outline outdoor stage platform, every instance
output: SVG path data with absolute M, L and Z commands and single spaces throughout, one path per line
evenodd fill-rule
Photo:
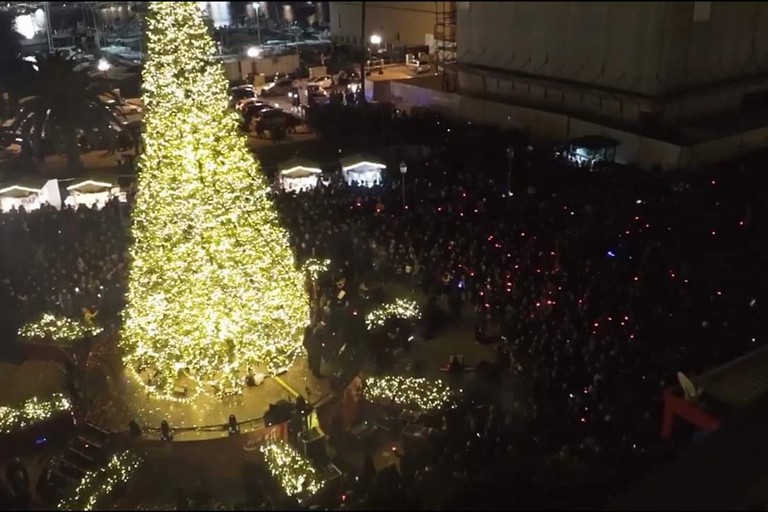
M 129 421 L 134 420 L 151 437 L 162 421 L 166 420 L 174 431 L 174 441 L 199 441 L 219 438 L 228 435 L 225 426 L 233 413 L 239 423 L 262 418 L 270 405 L 281 400 L 295 401 L 299 393 L 310 403 L 318 401 L 330 392 L 328 380 L 314 378 L 304 357 L 299 357 L 287 372 L 277 377 L 267 377 L 260 385 L 252 387 L 243 386 L 241 394 L 222 398 L 203 392 L 189 403 L 161 399 L 148 395 L 146 389 L 137 379 L 135 375 L 122 368 L 115 368 L 111 371 L 100 371 L 90 378 L 87 392 L 91 399 L 88 408 L 88 420 L 112 432 L 123 432 L 128 430 Z M 241 427 L 243 433 L 263 427 L 257 422 L 248 422 Z

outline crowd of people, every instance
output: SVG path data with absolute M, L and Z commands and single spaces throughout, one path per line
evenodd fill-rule
M 407 208 L 401 204 L 399 176 L 374 189 L 347 190 L 341 183 L 297 195 L 285 192 L 276 198 L 299 258 L 327 257 L 336 262 L 348 285 L 377 275 L 414 284 L 428 297 L 442 297 L 459 323 L 463 311 L 473 311 L 477 342 L 497 341 L 509 350 L 517 377 L 534 391 L 520 406 L 530 415 L 537 445 L 547 457 L 639 469 L 662 454 L 658 442 L 662 389 L 676 384 L 676 372 L 697 375 L 762 345 L 765 336 L 759 320 L 762 309 L 760 260 L 754 256 L 763 250 L 759 237 L 763 191 L 749 178 L 759 170 L 759 158 L 729 164 L 727 169 L 682 176 L 607 176 L 571 169 L 567 164 L 523 149 L 513 165 L 516 182 L 511 195 L 504 189 L 504 146 L 467 156 L 466 131 L 453 127 L 454 136 L 447 136 L 446 151 L 420 166 L 409 166 Z M 530 177 L 533 171 L 552 178 Z
M 300 194 L 275 192 L 273 197 L 299 261 L 329 258 L 334 268 L 325 291 L 315 296 L 315 311 L 336 311 L 326 306 L 336 301 L 340 311 L 354 310 L 354 299 L 372 280 L 405 283 L 450 312 L 454 323 L 474 321 L 476 342 L 498 344 L 508 356 L 508 368 L 530 395 L 517 397 L 513 413 L 529 420 L 523 438 L 512 436 L 504 427 L 508 412 L 498 410 L 436 436 L 431 448 L 401 455 L 400 476 L 391 474 L 357 481 L 369 503 L 391 503 L 394 488 L 414 488 L 413 482 L 440 481 L 444 471 L 474 486 L 510 450 L 531 449 L 548 461 L 574 460 L 587 465 L 632 468 L 648 460 L 657 445 L 661 391 L 674 383 L 677 370 L 694 376 L 763 344 L 765 332 L 759 320 L 764 300 L 760 262 L 763 189 L 749 175 L 759 167 L 759 157 L 730 164 L 726 172 L 702 172 L 694 176 L 608 176 L 574 169 L 522 143 L 510 164 L 505 151 L 508 141 L 500 133 L 478 134 L 478 127 L 400 118 L 400 138 L 432 145 L 431 157 L 423 162 L 410 162 L 404 203 L 400 176 L 385 177 L 383 185 L 367 189 L 334 182 Z M 130 206 L 113 201 L 102 209 L 16 211 L 0 215 L 0 266 L 7 324 L 33 320 L 47 310 L 71 316 L 98 312 L 100 323 L 116 326 L 123 303 Z M 359 334 L 361 317 L 349 328 L 321 315 L 312 324 Z M 425 500 L 406 491 L 401 503 Z M 338 300 L 341 287 L 350 293 Z

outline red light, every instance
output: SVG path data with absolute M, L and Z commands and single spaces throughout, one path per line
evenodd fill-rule
M 721 296 L 722 294 L 722 292 L 718 290 L 717 292 L 716 292 L 718 296 Z
M 520 236 L 523 237 L 525 236 L 525 234 L 523 231 Z
M 635 282 L 639 281 L 639 277 L 637 276 L 635 276 L 634 279 Z

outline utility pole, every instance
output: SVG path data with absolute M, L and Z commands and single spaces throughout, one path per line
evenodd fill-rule
M 365 99 L 365 72 L 367 56 L 366 27 L 366 1 L 361 1 L 361 29 L 360 42 L 362 53 L 360 75 L 360 90 L 363 99 Z
M 44 2 L 44 10 L 46 18 L 46 28 L 48 45 L 49 49 L 49 53 L 53 53 L 53 43 L 51 26 L 50 11 L 50 5 L 49 7 L 50 2 Z

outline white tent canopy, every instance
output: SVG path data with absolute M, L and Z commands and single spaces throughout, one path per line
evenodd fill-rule
M 49 180 L 43 179 L 25 179 L 17 182 L 0 185 L 0 211 L 6 212 L 23 207 L 28 211 L 38 209 L 44 204 L 47 203 L 57 208 L 61 208 L 61 197 L 58 185 L 58 180 L 54 179 Z
M 282 163 L 278 166 L 279 179 L 282 186 L 286 191 L 296 191 L 311 190 L 317 186 L 322 171 L 316 163 L 308 160 L 296 158 L 292 158 Z
M 377 159 L 372 157 L 360 154 L 356 154 L 340 159 L 341 166 L 344 179 L 348 185 L 361 185 L 367 187 L 371 187 L 381 183 L 381 171 L 387 167 Z
M 95 207 L 99 209 L 103 208 L 108 201 L 113 197 L 117 196 L 121 201 L 125 201 L 125 194 L 116 183 L 114 180 L 76 179 L 66 187 L 68 195 L 64 203 L 75 208 L 84 205 L 90 208 Z

